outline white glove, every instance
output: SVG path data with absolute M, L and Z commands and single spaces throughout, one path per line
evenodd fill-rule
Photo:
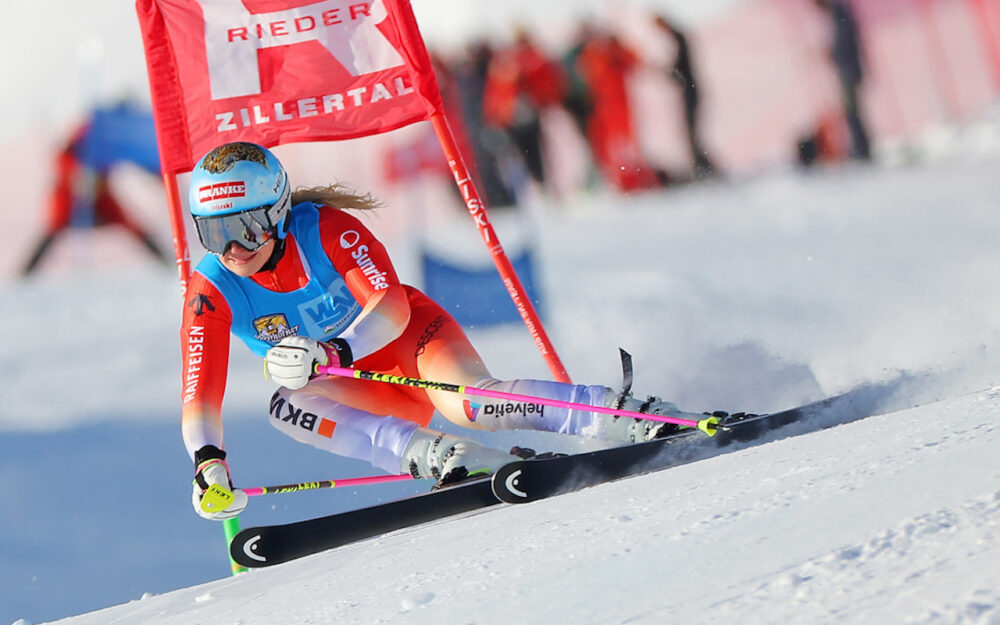
M 242 490 L 233 488 L 229 473 L 229 467 L 225 460 L 225 453 L 213 446 L 205 446 L 196 455 L 196 459 L 201 461 L 197 466 L 193 485 L 192 504 L 196 512 L 204 518 L 211 520 L 225 520 L 239 515 L 247 506 L 248 497 Z
M 323 345 L 312 339 L 304 336 L 291 336 L 283 339 L 275 346 L 269 349 L 265 359 L 267 372 L 270 378 L 282 386 L 294 390 L 299 389 L 306 385 L 315 374 L 314 368 L 317 364 L 326 366 L 329 362 L 329 355 Z

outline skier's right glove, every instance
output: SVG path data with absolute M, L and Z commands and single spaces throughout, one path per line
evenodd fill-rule
M 344 339 L 335 338 L 326 343 L 319 342 L 305 336 L 295 336 L 285 337 L 276 345 L 268 350 L 265 359 L 266 372 L 271 379 L 286 388 L 294 390 L 301 388 L 316 376 L 316 365 L 327 365 L 332 361 L 342 367 L 349 367 L 353 361 L 350 348 Z
M 211 520 L 224 520 L 235 517 L 244 510 L 248 502 L 248 497 L 242 490 L 233 488 L 228 465 L 225 460 L 227 453 L 212 445 L 207 445 L 198 450 L 195 454 L 196 472 L 193 484 L 192 504 L 196 512 L 204 518 Z

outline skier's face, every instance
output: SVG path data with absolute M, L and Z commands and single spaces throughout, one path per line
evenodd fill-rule
M 227 269 L 241 277 L 248 277 L 260 270 L 271 256 L 276 241 L 272 239 L 256 250 L 250 251 L 234 242 L 230 244 L 226 251 L 221 257 L 222 262 Z

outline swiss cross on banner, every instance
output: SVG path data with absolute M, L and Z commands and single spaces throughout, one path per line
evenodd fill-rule
M 251 141 L 268 147 L 291 142 L 349 139 L 389 131 L 442 113 L 443 107 L 436 79 L 408 0 L 138 0 L 136 4 L 144 42 L 164 173 L 188 172 L 200 156 L 221 143 L 237 140 Z

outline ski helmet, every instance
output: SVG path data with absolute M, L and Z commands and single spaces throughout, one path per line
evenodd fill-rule
M 286 171 L 276 157 L 264 147 L 248 142 L 232 142 L 216 147 L 201 158 L 193 170 L 188 195 L 189 206 L 201 244 L 212 253 L 223 254 L 232 242 L 252 251 L 258 249 L 272 238 L 282 239 L 286 236 L 291 202 L 291 193 Z

